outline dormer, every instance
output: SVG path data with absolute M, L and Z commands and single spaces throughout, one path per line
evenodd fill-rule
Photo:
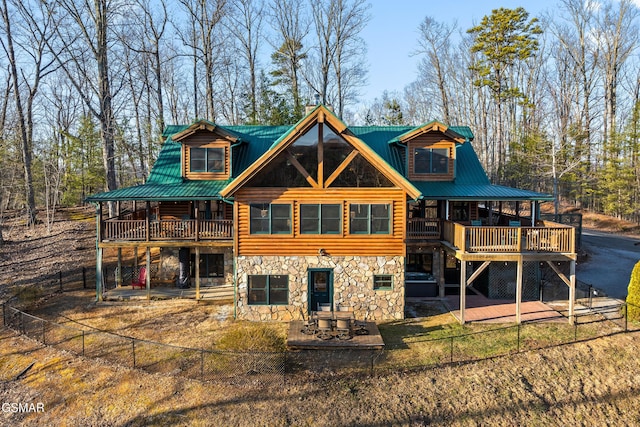
M 464 143 L 467 139 L 440 122 L 430 122 L 395 138 L 392 142 L 407 146 L 407 174 L 409 179 L 413 181 L 454 181 L 456 173 L 456 144 Z
M 182 144 L 181 157 L 181 166 L 183 178 L 191 180 L 221 180 L 228 179 L 231 175 L 231 145 L 240 142 L 238 137 L 230 132 L 208 121 L 200 121 L 193 124 L 186 129 L 174 135 L 171 139 Z

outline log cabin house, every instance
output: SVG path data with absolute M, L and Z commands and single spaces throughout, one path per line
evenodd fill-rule
M 259 320 L 296 320 L 323 303 L 350 307 L 357 316 L 375 320 L 403 319 L 406 297 L 442 297 L 451 292 L 460 294 L 461 319 L 464 323 L 465 291 L 470 285 L 491 298 L 516 300 L 516 321 L 520 321 L 520 301 L 540 297 L 540 267 L 551 268 L 569 288 L 570 311 L 572 315 L 575 286 L 575 229 L 539 219 L 539 203 L 553 199 L 546 194 L 490 184 L 472 145 L 473 135 L 468 127 L 449 127 L 436 121 L 420 126 L 348 127 L 326 107 L 319 104 L 294 126 L 221 126 L 202 120 L 187 126 L 170 126 L 165 132 L 166 140 L 146 183 L 88 197 L 97 206 L 97 296 L 101 298 L 103 249 L 135 247 L 146 251 L 147 271 L 151 271 L 149 250 L 159 248 L 161 255 L 156 275 L 146 274 L 147 295 L 154 282 L 196 288 L 196 299 L 203 287 L 227 287 L 233 290 L 236 318 Z M 113 201 L 118 208 L 115 217 L 106 217 L 104 206 Z

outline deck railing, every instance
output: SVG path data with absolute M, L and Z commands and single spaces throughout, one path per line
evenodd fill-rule
M 110 219 L 103 222 L 102 241 L 133 241 L 194 240 L 192 241 L 203 240 L 231 239 L 233 235 L 233 220 L 203 220 L 187 219 L 183 220 L 167 219 L 148 221 L 148 230 L 146 220 L 136 220 Z
M 410 218 L 407 222 L 407 231 L 406 235 L 408 239 L 441 239 L 441 220 L 437 219 L 415 218 Z
M 499 252 L 503 253 L 538 252 L 575 253 L 575 228 L 546 221 L 538 223 L 536 227 L 477 226 L 470 226 L 445 220 L 443 228 L 443 239 L 464 252 Z

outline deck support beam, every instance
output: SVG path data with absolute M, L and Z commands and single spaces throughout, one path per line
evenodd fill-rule
M 200 300 L 200 247 L 195 246 L 195 275 L 196 295 L 196 300 Z
M 569 298 L 569 320 L 572 325 L 574 322 L 575 299 L 576 277 L 575 270 L 576 264 L 576 260 L 570 260 L 570 275 Z
M 516 289 L 516 323 L 519 324 L 521 323 L 521 313 L 522 297 L 523 275 L 523 261 L 521 257 L 517 262 L 517 266 Z
M 146 248 L 146 286 L 147 300 L 151 299 L 150 291 L 151 269 L 150 271 L 151 261 L 151 253 L 150 248 L 148 245 Z
M 103 261 L 103 248 L 98 246 L 96 253 L 97 254 L 96 261 L 96 301 L 101 302 L 103 294 L 102 285 L 103 279 L 102 275 L 103 265 L 102 267 Z
M 122 249 L 120 246 L 117 250 L 117 266 L 116 285 L 117 287 L 121 287 L 123 283 L 122 276 Z
M 466 295 L 466 262 L 460 262 L 460 324 L 465 325 L 465 317 Z

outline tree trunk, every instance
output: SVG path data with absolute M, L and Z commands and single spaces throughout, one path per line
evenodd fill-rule
M 14 89 L 13 90 L 20 133 L 21 145 L 21 151 L 23 163 L 26 209 L 26 226 L 33 226 L 36 222 L 37 213 L 36 209 L 32 173 L 32 149 L 27 126 L 27 122 L 20 95 L 19 78 L 16 62 L 11 29 L 11 24 L 6 0 L 3 0 L 3 8 L 2 12 L 5 28 L 7 46 L 6 47 L 9 58 L 9 64 L 12 82 Z

